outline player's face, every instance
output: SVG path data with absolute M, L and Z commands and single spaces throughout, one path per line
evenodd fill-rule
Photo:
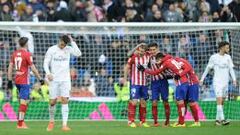
M 61 40 L 60 39 L 59 48 L 62 49 L 66 47 L 66 44 Z
M 145 48 L 141 47 L 139 47 L 138 50 L 138 54 L 140 55 L 144 55 L 145 51 Z
M 224 48 L 226 54 L 228 54 L 230 50 L 230 46 L 229 45 L 225 45 Z
M 149 51 L 152 55 L 156 55 L 157 51 L 158 53 L 158 48 L 156 47 L 151 47 L 150 46 Z

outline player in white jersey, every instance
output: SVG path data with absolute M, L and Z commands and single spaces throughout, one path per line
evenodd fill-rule
M 53 130 L 54 126 L 54 118 L 55 106 L 57 102 L 57 98 L 61 96 L 62 110 L 62 122 L 63 120 L 62 130 L 65 131 L 72 130 L 67 126 L 68 114 L 69 110 L 68 105 L 68 101 L 70 94 L 69 94 L 71 89 L 70 68 L 70 55 L 79 56 L 82 54 L 76 43 L 75 43 L 70 35 L 63 35 L 60 39 L 58 44 L 51 47 L 47 50 L 44 61 L 44 69 L 46 73 L 47 78 L 49 81 L 50 86 L 49 87 L 50 102 L 49 109 L 50 121 L 47 128 L 47 132 Z M 67 46 L 70 42 L 71 46 Z
M 222 42 L 220 42 L 218 47 L 219 51 L 219 52 L 211 56 L 209 60 L 208 64 L 204 72 L 200 81 L 200 84 L 203 84 L 204 79 L 208 73 L 210 69 L 213 69 L 214 71 L 213 81 L 213 85 L 217 101 L 217 107 L 216 120 L 215 124 L 218 125 L 228 125 L 230 122 L 226 120 L 225 121 L 223 107 L 225 98 L 226 98 L 228 91 L 229 76 L 229 72 L 232 78 L 234 86 L 236 86 L 236 79 L 235 74 L 233 68 L 234 66 L 230 55 L 226 54 L 229 52 L 229 43 L 224 41 Z

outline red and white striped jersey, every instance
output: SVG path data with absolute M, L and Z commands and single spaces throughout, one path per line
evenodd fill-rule
M 147 54 L 146 54 L 141 57 L 137 55 L 132 55 L 128 60 L 128 64 L 130 67 L 130 77 L 131 85 L 137 85 L 146 86 L 147 84 L 147 74 L 138 70 L 137 65 L 143 65 L 144 67 L 148 67 L 147 66 L 149 62 L 150 56 Z
M 170 76 L 173 76 L 174 75 L 173 72 L 168 69 L 165 70 L 161 73 L 157 75 L 152 75 L 151 78 L 152 81 L 156 81 L 161 79 L 165 79 Z M 151 57 L 150 60 L 151 67 L 149 67 L 153 70 L 156 70 L 160 68 L 162 66 L 158 64 L 157 65 L 155 57 Z

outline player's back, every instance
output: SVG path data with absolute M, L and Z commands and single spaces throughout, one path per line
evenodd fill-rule
M 29 82 L 29 66 L 33 65 L 32 64 L 32 57 L 30 52 L 29 52 L 25 49 L 21 49 L 14 51 L 11 58 L 11 62 L 14 66 L 16 70 L 15 79 L 15 83 L 18 84 L 28 84 Z
M 182 71 L 183 70 L 181 65 L 173 58 L 169 58 L 171 59 L 168 59 L 161 64 L 165 66 L 166 66 L 167 69 L 171 70 L 174 74 L 178 74 L 179 75 Z M 181 82 L 183 83 L 188 82 L 188 80 L 186 76 L 182 76 L 180 79 Z
M 189 68 L 189 70 L 188 75 L 191 82 L 192 83 L 194 84 L 199 83 L 199 79 L 194 70 L 192 66 L 186 59 L 178 57 L 176 57 L 175 60 L 179 62 L 181 62 L 185 65 L 183 66 Z

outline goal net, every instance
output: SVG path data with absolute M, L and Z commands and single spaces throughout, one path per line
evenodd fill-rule
M 63 34 L 71 34 L 75 40 L 83 55 L 79 58 L 72 56 L 70 61 L 72 85 L 70 104 L 70 114 L 69 119 L 74 120 L 81 120 L 85 119 L 96 120 L 122 120 L 127 119 L 127 103 L 129 96 L 129 83 L 122 84 L 121 79 L 123 76 L 123 68 L 128 58 L 127 53 L 139 43 L 142 42 L 148 43 L 155 42 L 159 44 L 160 51 L 185 58 L 191 63 L 200 78 L 207 64 L 209 57 L 217 51 L 217 43 L 224 40 L 230 42 L 231 46 L 231 54 L 235 67 L 234 67 L 238 82 L 240 78 L 240 28 L 239 24 L 195 24 L 193 23 L 178 24 L 137 23 L 122 24 L 110 23 L 16 23 L 12 23 L 0 23 L 0 121 L 11 120 L 16 120 L 17 110 L 18 104 L 16 87 L 12 90 L 7 90 L 7 68 L 11 54 L 17 47 L 17 41 L 21 35 L 29 37 L 29 51 L 33 53 L 34 61 L 42 76 L 44 76 L 43 65 L 44 56 L 48 48 L 58 43 L 59 37 Z M 31 72 L 30 80 L 31 90 L 31 100 L 26 118 L 28 120 L 48 120 L 48 84 L 41 87 Z M 215 96 L 212 84 L 212 73 L 210 72 L 205 80 L 203 85 L 200 90 L 199 113 L 201 120 L 214 120 L 216 112 Z M 239 87 L 234 87 L 230 81 L 229 92 L 227 101 L 224 107 L 226 117 L 230 119 L 240 120 L 240 106 Z M 177 112 L 174 101 L 173 95 L 175 88 L 172 80 L 169 80 L 170 85 L 169 89 L 170 93 L 169 99 L 171 104 L 171 119 L 177 119 Z M 164 113 L 162 104 L 160 102 L 159 107 L 159 118 L 164 120 Z M 151 120 L 151 100 L 148 100 L 147 118 Z M 60 104 L 56 113 L 56 118 L 61 120 Z M 187 121 L 192 119 L 191 113 L 187 113 L 186 117 Z M 149 88 L 149 95 L 151 93 Z

